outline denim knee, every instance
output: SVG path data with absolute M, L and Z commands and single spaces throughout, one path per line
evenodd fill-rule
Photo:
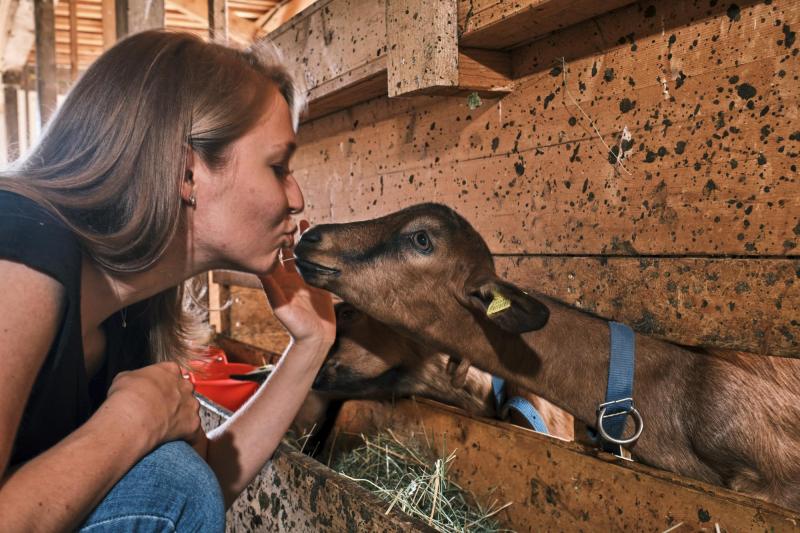
M 216 477 L 203 459 L 184 441 L 176 441 L 162 445 L 139 461 L 112 489 L 83 525 L 81 531 L 96 533 L 132 530 L 139 532 L 204 532 L 215 533 L 225 531 L 225 511 L 223 497 Z

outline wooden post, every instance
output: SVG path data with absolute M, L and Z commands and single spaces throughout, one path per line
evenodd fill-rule
M 118 39 L 128 35 L 151 29 L 164 28 L 164 0 L 115 0 L 116 18 L 116 33 Z
M 209 37 L 211 41 L 226 45 L 228 41 L 228 11 L 227 0 L 208 0 L 208 15 Z
M 40 124 L 45 124 L 57 105 L 57 82 L 56 61 L 54 0 L 34 0 L 35 39 L 36 49 L 36 65 L 37 85 L 40 120 Z
M 77 13 L 77 0 L 69 0 L 69 25 L 70 61 L 70 77 L 73 82 L 77 78 L 79 65 L 78 64 L 78 37 L 77 26 L 78 22 Z
M 102 0 L 101 10 L 103 45 L 103 49 L 106 50 L 113 46 L 117 38 L 117 30 L 115 0 Z
M 7 160 L 10 164 L 19 157 L 19 127 L 18 104 L 18 86 L 20 82 L 20 75 L 19 71 L 8 71 L 3 74 L 2 78 L 4 86 L 5 112 L 6 141 L 7 151 Z
M 215 282 L 213 276 L 213 272 L 209 271 L 208 276 L 208 293 L 209 323 L 214 329 L 216 334 L 231 335 L 230 320 L 230 312 L 228 303 L 230 296 L 230 290 L 229 286 Z
M 22 70 L 22 78 L 21 86 L 24 98 L 24 132 L 25 146 L 26 150 L 30 147 L 33 136 L 31 132 L 32 128 L 30 117 L 30 75 L 27 63 Z
M 454 87 L 458 85 L 457 0 L 442 0 L 435 2 L 428 2 L 424 0 L 387 0 L 386 11 L 386 32 L 388 44 L 388 93 L 389 97 L 423 92 L 427 89 L 441 87 Z

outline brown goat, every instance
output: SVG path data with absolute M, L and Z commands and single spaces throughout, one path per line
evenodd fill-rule
M 540 295 L 525 292 L 496 275 L 490 251 L 479 234 L 463 218 L 446 206 L 424 203 L 372 221 L 317 226 L 304 234 L 296 249 L 297 265 L 307 282 L 330 291 L 405 336 L 520 385 L 558 405 L 589 426 L 595 426 L 596 406 L 604 401 L 610 344 L 608 322 Z M 703 353 L 637 334 L 634 400 L 645 422 L 644 433 L 630 449 L 637 461 L 751 494 L 800 511 L 800 360 L 725 352 Z M 487 308 L 498 292 L 512 303 L 504 313 L 487 316 Z
M 459 407 L 472 414 L 487 417 L 497 417 L 491 375 L 474 367 L 468 368 L 463 385 L 454 385 L 448 365 L 448 356 L 432 352 L 424 346 L 398 334 L 345 302 L 336 304 L 337 334 L 336 340 L 318 374 L 313 386 L 313 390 L 333 399 L 363 398 L 372 399 L 389 399 L 416 395 Z M 551 435 L 566 440 L 574 440 L 574 421 L 572 416 L 545 400 L 509 383 L 507 387 L 507 397 L 521 396 L 534 405 L 541 415 Z M 528 427 L 523 417 L 511 413 L 510 420 L 517 425 Z

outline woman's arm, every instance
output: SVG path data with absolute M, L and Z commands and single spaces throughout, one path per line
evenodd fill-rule
M 11 472 L 7 471 L 17 429 L 32 386 L 54 339 L 64 313 L 65 297 L 63 287 L 54 279 L 18 263 L 0 260 L 0 293 L 3 297 L 0 307 L 0 346 L 3 352 L 0 367 L 0 510 L 4 531 L 50 531 L 75 529 L 111 488 L 135 462 L 162 441 L 192 435 L 199 424 L 196 401 L 191 397 L 191 385 L 181 378 L 177 365 L 170 363 L 122 374 L 112 384 L 108 398 L 86 423 L 55 446 Z
M 267 296 L 277 317 L 291 333 L 293 340 L 267 381 L 259 389 L 255 395 L 224 424 L 209 434 L 207 461 L 219 479 L 228 507 L 258 473 L 274 452 L 300 408 L 327 353 L 335 338 L 335 317 L 330 293 L 306 285 L 293 266 L 278 265 L 272 274 L 261 279 Z

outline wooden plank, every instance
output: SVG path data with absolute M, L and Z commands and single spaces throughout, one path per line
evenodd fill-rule
M 543 293 L 573 306 L 600 316 L 629 324 L 638 332 L 687 346 L 701 346 L 777 356 L 800 357 L 800 259 L 745 259 L 584 257 L 496 256 L 495 265 L 500 276 L 525 288 Z M 268 310 L 262 291 L 232 288 L 237 300 L 232 309 L 232 336 L 241 341 L 281 351 L 289 338 Z M 329 221 L 311 219 L 316 223 Z
M 421 0 L 386 0 L 387 27 L 392 29 L 387 31 L 388 57 L 388 93 L 390 97 L 423 93 L 432 89 L 457 87 L 459 80 L 458 63 L 458 39 L 456 34 L 457 14 L 457 0 L 442 0 L 432 3 Z
M 555 31 L 632 3 L 635 0 L 523 0 L 512 2 L 505 2 L 494 0 L 458 0 L 458 24 L 461 46 L 499 50 L 512 48 Z
M 227 0 L 208 0 L 208 16 L 209 40 L 225 44 L 228 42 L 228 5 Z
M 226 516 L 226 530 L 233 532 L 245 531 L 254 533 L 280 531 L 307 532 L 328 531 L 332 532 L 370 530 L 395 533 L 416 532 L 434 532 L 425 524 L 394 510 L 387 515 L 384 511 L 387 505 L 354 482 L 339 475 L 315 460 L 301 453 L 296 448 L 281 442 L 273 456 L 266 464 L 263 469 L 233 503 Z M 205 431 L 209 431 L 223 423 L 230 414 L 201 398 L 201 421 Z
M 221 285 L 232 285 L 249 288 L 258 289 L 262 289 L 262 285 L 259 279 L 255 275 L 246 273 L 228 270 L 214 270 L 211 274 L 211 279 L 213 283 Z
M 116 5 L 115 0 L 101 0 L 102 16 L 102 29 L 103 49 L 106 50 L 110 48 L 117 40 L 116 27 L 116 12 L 115 14 Z
M 10 164 L 20 156 L 19 147 L 20 140 L 19 131 L 18 94 L 17 85 L 12 83 L 12 77 L 10 72 L 3 72 L 4 96 L 4 110 L 7 156 L 7 160 Z
M 78 72 L 78 48 L 77 13 L 78 9 L 77 0 L 69 0 L 69 24 L 70 28 L 69 33 L 70 59 L 70 74 L 73 81 L 77 78 Z
M 39 115 L 41 124 L 46 123 L 50 116 L 55 110 L 57 106 L 57 98 L 58 90 L 57 83 L 54 16 L 54 0 L 34 0 L 34 10 L 36 33 L 36 64 L 37 90 L 39 106 Z
M 116 24 L 116 34 L 118 39 L 128 35 L 151 29 L 164 28 L 164 15 L 165 11 L 164 0 L 116 0 L 115 4 Z
M 222 349 L 225 353 L 229 362 L 240 362 L 260 366 L 267 364 L 277 364 L 282 354 L 268 350 L 262 349 L 252 345 L 224 335 L 216 335 L 213 340 L 213 344 Z
M 498 274 L 519 285 L 540 292 L 597 315 L 629 324 L 639 332 L 688 346 L 706 346 L 769 355 L 800 357 L 800 260 L 664 258 L 584 257 L 504 257 L 495 259 Z
M 517 531 L 664 531 L 674 526 L 679 531 L 734 531 L 797 531 L 800 527 L 800 514 L 728 490 L 661 471 L 572 443 L 566 442 L 494 420 L 474 419 L 455 409 L 425 400 L 402 400 L 395 402 L 347 401 L 336 420 L 337 449 L 347 449 L 363 433 L 369 435 L 388 427 L 403 442 L 429 442 L 436 449 L 445 449 L 445 454 L 454 451 L 456 456 L 449 471 L 455 482 L 479 497 L 489 495 L 499 503 L 515 502 L 495 517 L 504 526 Z
M 591 154 L 603 149 L 596 140 L 541 149 L 524 157 L 494 157 L 370 175 L 363 172 L 359 156 L 366 148 L 353 141 L 343 146 L 343 152 L 328 152 L 337 157 L 349 157 L 350 171 L 333 164 L 324 171 L 327 177 L 326 190 L 314 190 L 317 168 L 294 171 L 306 194 L 307 211 L 312 218 L 342 222 L 379 216 L 411 204 L 432 201 L 448 204 L 470 220 L 482 233 L 494 254 L 636 255 L 775 256 L 795 255 L 800 233 L 800 192 L 797 181 L 788 180 L 794 164 L 776 157 L 767 168 L 756 159 L 741 161 L 734 172 L 727 164 L 710 165 L 700 174 L 692 167 L 646 172 L 639 180 L 616 171 L 602 158 Z M 575 160 L 575 153 L 584 154 L 581 161 Z

